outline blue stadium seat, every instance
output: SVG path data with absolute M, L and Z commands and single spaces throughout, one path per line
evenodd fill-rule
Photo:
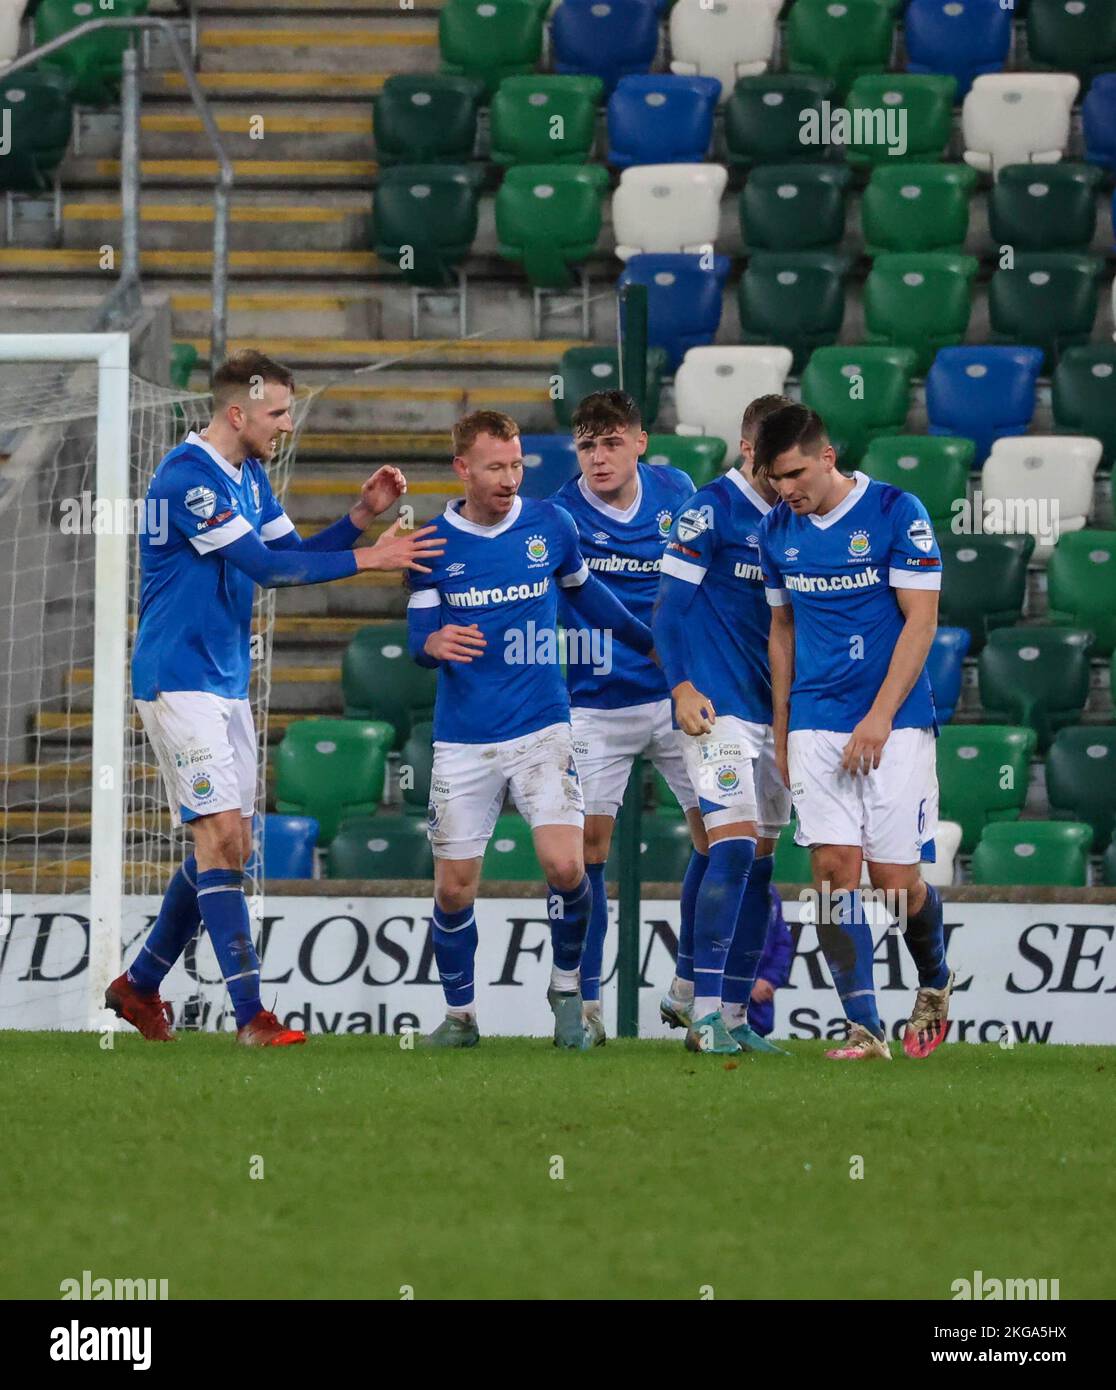
M 631 283 L 645 284 L 648 289 L 648 338 L 650 346 L 664 348 L 668 358 L 668 371 L 675 371 L 689 348 L 712 343 L 720 323 L 723 289 L 731 264 L 727 256 L 713 256 L 711 269 L 703 269 L 703 256 L 682 254 L 642 254 L 631 257 L 618 281 L 618 288 Z
M 578 472 L 577 454 L 572 436 L 563 434 L 531 434 L 520 436 L 524 462 L 523 480 L 519 491 L 521 496 L 538 499 L 547 498 Z
M 263 864 L 263 877 L 279 879 L 313 879 L 314 858 L 313 851 L 318 839 L 319 828 L 318 821 L 312 817 L 270 813 L 265 816 L 260 840 Z
M 955 76 L 957 83 L 956 101 L 960 102 L 967 93 L 974 77 L 1003 70 L 1011 44 L 1014 9 L 1001 7 L 997 0 L 972 0 L 961 5 L 955 0 L 911 0 L 905 15 L 905 40 L 908 56 L 907 71 L 914 73 L 939 73 Z
M 1093 81 L 1082 104 L 1082 120 L 1086 157 L 1088 161 L 1116 171 L 1116 73 L 1098 75 Z
M 550 20 L 555 72 L 561 74 L 586 74 L 601 77 L 609 94 L 622 76 L 647 72 L 656 55 L 659 40 L 658 13 L 649 0 L 564 0 Z
M 956 346 L 939 350 L 925 380 L 929 434 L 961 436 L 975 441 L 974 468 L 981 468 L 996 438 L 1025 434 L 1035 410 L 1037 381 L 1043 362 L 1043 350 L 1034 346 L 980 347 Z
M 927 659 L 926 668 L 932 689 L 939 724 L 945 724 L 952 720 L 960 695 L 963 672 L 963 661 L 970 647 L 971 635 L 967 629 L 958 627 L 938 627 Z
M 609 146 L 607 160 L 611 165 L 622 168 L 632 165 L 704 161 L 711 142 L 715 109 L 721 93 L 721 82 L 713 77 L 648 74 L 621 77 L 608 104 L 607 114 Z

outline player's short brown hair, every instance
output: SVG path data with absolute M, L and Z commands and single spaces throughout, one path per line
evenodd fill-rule
M 267 382 L 274 382 L 293 390 L 295 378 L 293 372 L 287 367 L 255 349 L 245 349 L 232 355 L 222 364 L 213 377 L 212 387 L 215 405 L 222 408 L 251 390 L 253 386 Z
M 477 410 L 463 417 L 454 424 L 452 434 L 453 457 L 462 457 L 482 433 L 502 441 L 509 441 L 518 437 L 520 433 L 519 427 L 515 420 L 505 413 L 493 410 Z
M 789 397 L 779 394 L 768 394 L 754 399 L 746 408 L 741 421 L 740 436 L 743 441 L 754 444 L 761 422 L 777 410 L 784 408 L 795 403 Z
M 767 477 L 777 457 L 796 446 L 806 453 L 816 453 L 830 442 L 824 422 L 816 412 L 801 404 L 792 404 L 775 411 L 762 420 L 754 445 L 753 472 L 760 477 Z
M 574 434 L 578 436 L 596 436 L 631 428 L 640 433 L 643 427 L 640 409 L 632 396 L 625 391 L 615 389 L 606 391 L 595 392 L 583 398 L 573 412 L 571 421 Z

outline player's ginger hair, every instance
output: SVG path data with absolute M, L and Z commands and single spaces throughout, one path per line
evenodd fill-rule
M 236 400 L 252 393 L 254 388 L 266 382 L 274 382 L 293 390 L 295 378 L 293 372 L 287 367 L 255 349 L 244 349 L 230 356 L 215 373 L 212 384 L 215 411 L 220 411 Z
M 520 435 L 519 425 L 507 414 L 493 410 L 477 410 L 463 417 L 454 424 L 452 434 L 453 457 L 462 457 L 482 433 L 502 441 L 510 441 Z
M 754 445 L 760 426 L 765 419 L 776 411 L 795 404 L 790 398 L 784 395 L 774 393 L 761 396 L 753 400 L 744 411 L 740 428 L 741 440 Z
M 797 447 L 807 454 L 815 454 L 830 443 L 824 422 L 816 412 L 801 404 L 791 404 L 766 416 L 761 423 L 754 446 L 753 473 L 760 478 L 767 477 L 776 459 L 789 449 Z

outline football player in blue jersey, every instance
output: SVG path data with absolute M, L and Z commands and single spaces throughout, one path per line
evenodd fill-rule
M 518 425 L 501 412 L 478 410 L 455 425 L 453 469 L 464 485 L 464 500 L 450 502 L 434 528 L 447 547 L 428 575 L 412 576 L 408 616 L 410 653 L 418 663 L 438 669 L 429 827 L 435 862 L 434 950 L 447 1006 L 446 1018 L 426 1039 L 428 1046 L 471 1047 L 479 1041 L 474 992 L 474 960 L 478 941 L 474 910 L 484 851 L 509 790 L 531 833 L 547 885 L 554 962 L 547 997 L 555 1018 L 554 1045 L 578 1050 L 592 1045 L 583 1017 L 579 972 L 592 898 L 583 855 L 583 799 L 571 734 L 569 700 L 560 667 L 556 625 L 558 592 L 596 638 L 618 640 L 646 656 L 652 648 L 651 631 L 625 608 L 587 568 L 571 516 L 554 502 L 520 498 L 523 467 Z M 607 640 L 589 645 L 606 653 Z
M 563 604 L 561 615 L 568 623 L 567 674 L 575 755 L 585 802 L 585 859 L 594 897 L 580 974 L 586 1021 L 595 1045 L 606 1041 L 600 1006 L 600 985 L 608 916 L 605 870 L 615 820 L 636 755 L 650 756 L 685 812 L 697 850 L 704 857 L 707 851 L 703 824 L 672 725 L 669 691 L 661 668 L 646 655 L 613 640 L 607 673 L 594 659 L 595 654 Z M 648 624 L 657 594 L 661 558 L 675 516 L 695 490 L 689 477 L 679 469 L 638 462 L 648 443 L 637 404 L 626 392 L 615 390 L 590 394 L 579 403 L 571 418 L 581 473 L 561 488 L 552 499 L 573 517 L 586 565 L 638 619 Z
M 372 518 L 392 505 L 407 486 L 399 469 L 381 468 L 365 482 L 350 513 L 304 542 L 272 492 L 266 469 L 282 436 L 291 433 L 292 373 L 260 352 L 244 351 L 229 359 L 213 377 L 214 416 L 205 430 L 190 435 L 161 461 L 147 490 L 147 506 L 167 516 L 167 526 L 140 536 L 141 598 L 131 675 L 138 711 L 163 777 L 174 825 L 189 824 L 196 847 L 171 879 L 156 922 L 131 967 L 108 987 L 105 1005 L 151 1040 L 172 1041 L 169 1006 L 159 996 L 159 985 L 202 922 L 209 935 L 234 1005 L 239 1042 L 250 1045 L 284 1045 L 305 1041 L 302 1032 L 285 1029 L 260 1001 L 259 962 L 252 941 L 241 870 L 250 853 L 258 752 L 248 694 L 251 620 L 255 588 L 320 583 L 366 570 L 421 569 L 443 549 L 429 527 L 403 536 L 395 523 L 373 546 L 351 549 Z
M 850 1025 L 848 1042 L 826 1054 L 838 1060 L 891 1059 L 873 989 L 873 941 L 858 887 L 865 860 L 873 888 L 894 894 L 895 913 L 918 973 L 919 990 L 902 1042 L 909 1057 L 927 1057 L 945 1038 L 953 974 L 946 962 L 941 899 L 919 874 L 923 848 L 936 831 L 938 803 L 935 755 L 936 720 L 925 662 L 936 630 L 942 559 L 927 512 L 915 496 L 857 473 L 841 474 L 821 417 L 802 405 L 793 405 L 767 416 L 756 439 L 756 476 L 768 479 L 782 499 L 760 527 L 765 583 L 773 612 L 770 645 L 775 734 L 780 767 L 795 799 L 798 843 L 810 846 L 819 902 L 818 937 Z
M 661 1004 L 661 1017 L 673 1026 L 684 1026 L 689 1050 L 718 1054 L 747 1051 L 787 1055 L 749 1027 L 746 1010 L 765 938 L 775 842 L 789 818 L 790 800 L 777 768 L 771 726 L 771 688 L 766 651 L 770 621 L 759 561 L 758 532 L 776 496 L 752 475 L 752 446 L 761 420 L 790 402 L 774 394 L 751 402 L 742 416 L 740 464 L 694 494 L 675 521 L 663 560 L 660 592 L 653 623 L 657 649 L 672 693 L 678 736 L 707 834 L 708 856 L 695 852 L 682 887 L 682 925 L 675 979 Z

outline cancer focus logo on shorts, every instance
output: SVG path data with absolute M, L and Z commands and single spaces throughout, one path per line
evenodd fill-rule
M 214 788 L 211 778 L 205 773 L 198 773 L 191 779 L 191 788 L 195 799 L 201 801 L 209 799 L 214 794 Z
M 526 549 L 528 557 L 533 564 L 541 564 L 546 562 L 548 557 L 548 548 L 545 538 L 541 535 L 534 535 L 528 538 Z

